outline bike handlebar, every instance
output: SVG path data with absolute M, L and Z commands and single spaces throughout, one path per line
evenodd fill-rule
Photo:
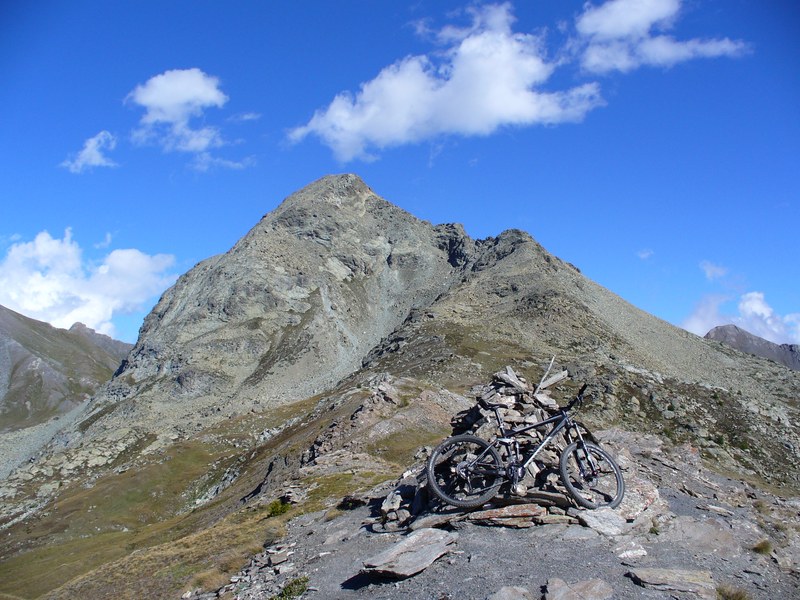
M 583 396 L 585 392 L 589 385 L 585 383 L 580 389 L 578 393 L 574 399 L 570 401 L 570 402 L 565 408 L 565 410 L 571 410 L 576 404 L 581 405 L 583 401 Z

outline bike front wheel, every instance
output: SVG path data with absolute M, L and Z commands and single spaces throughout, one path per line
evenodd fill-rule
M 625 490 L 624 481 L 619 467 L 611 456 L 601 448 L 589 442 L 575 442 L 566 447 L 560 458 L 560 476 L 569 493 L 581 507 L 593 509 L 604 507 L 614 508 L 619 505 L 623 498 Z
M 479 507 L 494 497 L 503 480 L 503 468 L 501 459 L 496 450 L 486 441 L 473 435 L 460 435 L 447 439 L 432 452 L 427 464 L 427 478 L 430 490 L 445 503 L 461 508 L 472 508 Z

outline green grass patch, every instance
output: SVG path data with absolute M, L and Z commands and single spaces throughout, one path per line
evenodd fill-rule
M 751 548 L 752 551 L 758 554 L 769 556 L 772 551 L 772 545 L 768 538 L 760 541 Z
M 288 512 L 292 507 L 291 503 L 285 502 L 279 499 L 275 499 L 267 505 L 268 517 L 280 516 Z
M 377 441 L 371 442 L 365 446 L 365 451 L 370 454 L 392 463 L 400 465 L 407 465 L 413 461 L 413 457 L 421 447 L 428 445 L 435 445 L 451 434 L 451 428 L 442 426 L 433 431 L 428 430 L 408 429 L 392 434 Z
M 284 535 L 285 517 L 271 515 L 268 505 L 240 510 L 204 529 L 197 530 L 196 523 L 187 525 L 195 532 L 167 542 L 141 549 L 101 565 L 51 592 L 49 597 L 56 599 L 119 597 L 124 598 L 177 597 L 188 589 L 199 587 L 206 589 L 216 589 L 247 564 L 249 557 L 261 551 L 264 546 L 275 542 Z M 191 514 L 183 520 L 193 519 Z
M 718 586 L 716 590 L 717 596 L 717 600 L 750 600 L 750 597 L 744 590 L 726 585 Z
M 300 597 L 308 588 L 309 578 L 305 576 L 291 580 L 291 581 L 285 586 L 279 594 L 272 596 L 270 600 L 290 600 Z

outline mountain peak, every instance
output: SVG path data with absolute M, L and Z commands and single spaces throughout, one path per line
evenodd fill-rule
M 714 327 L 703 337 L 721 342 L 740 351 L 772 360 L 795 370 L 800 370 L 800 346 L 789 344 L 776 344 L 749 332 L 733 324 L 728 324 Z

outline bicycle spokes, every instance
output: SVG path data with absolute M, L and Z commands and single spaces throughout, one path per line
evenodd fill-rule
M 562 456 L 560 465 L 562 480 L 569 492 L 580 505 L 589 508 L 597 508 L 603 506 L 615 507 L 621 502 L 624 492 L 624 483 L 619 468 L 613 460 L 604 450 L 590 443 L 573 443 L 567 448 Z
M 430 459 L 428 467 L 428 478 L 432 491 L 445 502 L 462 507 L 472 507 L 481 505 L 494 495 L 501 482 L 501 461 L 495 450 L 484 440 L 471 436 L 456 436 L 435 450 Z

